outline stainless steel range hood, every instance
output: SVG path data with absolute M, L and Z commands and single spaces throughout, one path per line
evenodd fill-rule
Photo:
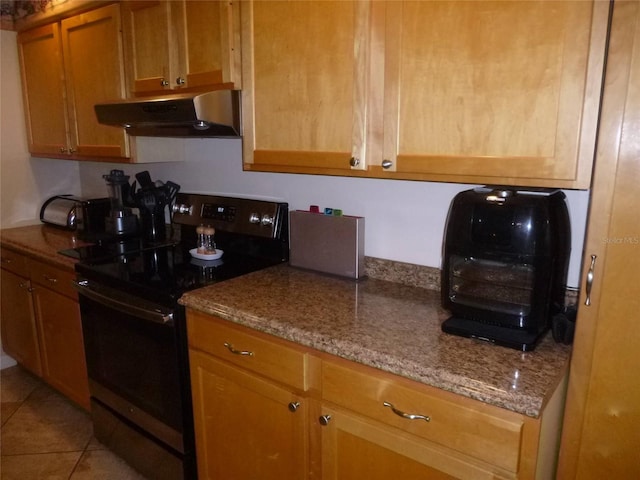
M 240 106 L 240 92 L 231 90 L 220 90 L 202 93 L 179 94 L 156 98 L 142 98 L 94 105 L 98 123 L 125 128 L 128 134 L 142 136 L 183 137 L 239 137 L 241 133 Z

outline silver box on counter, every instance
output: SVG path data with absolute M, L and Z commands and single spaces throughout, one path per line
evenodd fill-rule
M 358 279 L 364 277 L 364 217 L 350 216 L 337 216 L 327 215 L 305 211 L 291 211 L 290 216 L 290 255 L 289 262 L 291 266 L 337 275 L 354 279 Z

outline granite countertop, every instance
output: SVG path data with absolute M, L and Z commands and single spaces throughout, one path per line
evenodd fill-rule
M 524 352 L 442 333 L 439 325 L 450 315 L 440 305 L 440 295 L 438 291 L 369 278 L 358 282 L 327 276 L 280 265 L 186 293 L 179 302 L 186 306 L 315 349 L 532 417 L 537 418 L 569 365 L 570 347 L 555 343 L 548 333 L 533 352 Z
M 59 254 L 59 250 L 71 249 L 90 244 L 83 241 L 78 238 L 75 232 L 46 225 L 39 224 L 30 226 L 12 228 L 0 230 L 0 242 L 3 247 L 12 248 L 32 257 L 43 260 L 62 268 L 73 270 L 74 264 L 78 261 L 73 258 Z
M 189 292 L 179 301 L 184 305 L 293 342 L 529 416 L 537 417 L 568 366 L 571 348 L 555 343 L 549 333 L 532 352 L 523 352 L 441 333 L 440 323 L 449 316 L 440 306 L 437 275 L 430 269 L 422 269 L 416 266 L 367 258 L 367 270 L 372 277 L 358 282 L 305 271 L 281 265 Z M 57 253 L 62 250 L 88 245 L 73 232 L 46 225 L 35 225 L 0 230 L 1 245 L 62 268 L 72 269 L 77 260 Z M 394 279 L 401 278 L 404 284 L 382 280 L 389 272 Z M 406 282 L 428 287 L 409 286 Z

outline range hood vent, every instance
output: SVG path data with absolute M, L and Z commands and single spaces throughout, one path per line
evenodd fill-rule
M 240 104 L 240 92 L 230 90 L 219 90 L 204 93 L 171 95 L 157 98 L 142 98 L 99 104 L 94 106 L 99 123 L 124 128 L 131 135 L 173 137 L 239 137 L 241 133 Z

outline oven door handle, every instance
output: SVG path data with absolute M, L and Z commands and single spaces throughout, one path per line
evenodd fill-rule
M 174 316 L 172 311 L 164 311 L 158 307 L 148 304 L 142 307 L 140 300 L 112 289 L 102 287 L 98 287 L 85 280 L 74 280 L 73 285 L 78 293 L 105 306 L 135 317 L 154 322 L 164 324 L 173 324 Z

